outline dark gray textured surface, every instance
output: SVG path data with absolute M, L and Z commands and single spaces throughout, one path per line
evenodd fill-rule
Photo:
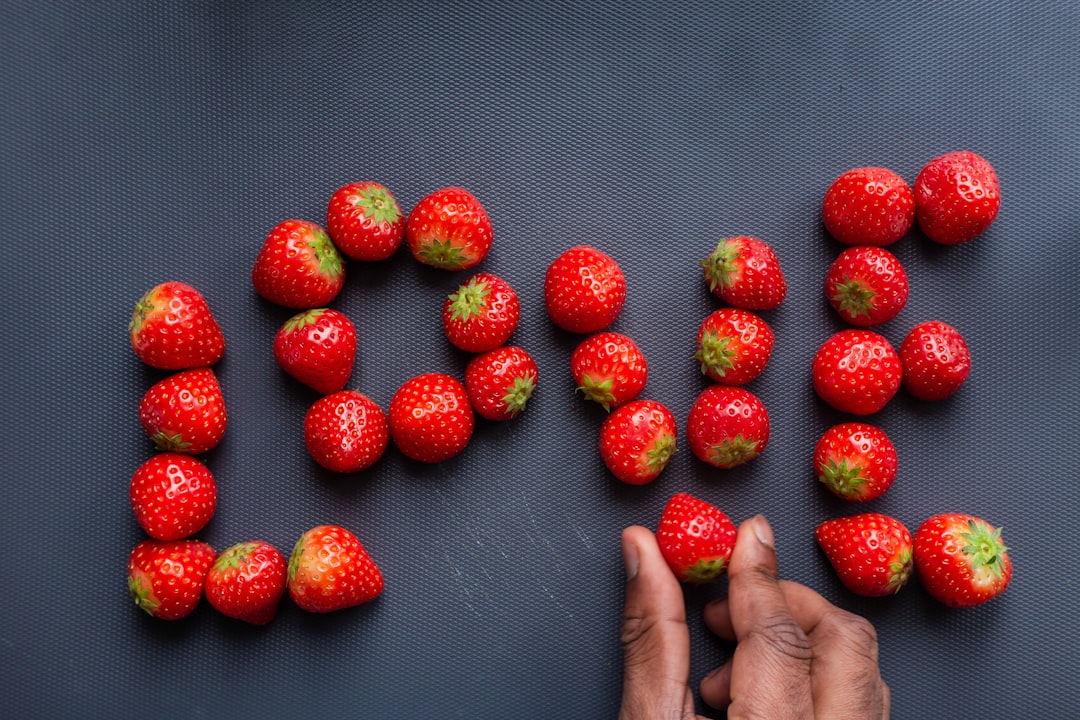
M 1080 150 L 1080 11 L 1074 2 L 923 2 L 878 4 L 830 1 L 801 3 L 248 2 L 142 3 L 6 2 L 0 10 L 0 198 L 6 241 L 0 288 L 5 313 L 1 524 L 8 546 L 0 606 L 0 683 L 7 717 L 602 718 L 616 715 L 621 683 L 619 530 L 632 522 L 653 526 L 668 495 L 684 489 L 714 500 L 737 521 L 763 511 L 776 527 L 782 572 L 875 621 L 896 717 L 1069 717 L 1079 704 L 1075 573 L 1058 571 L 1077 509 L 1077 163 Z M 508 426 L 482 422 L 468 451 L 439 467 L 421 467 L 391 450 L 375 469 L 354 478 L 317 471 L 303 449 L 300 422 L 314 396 L 278 372 L 269 347 L 274 330 L 291 313 L 257 300 L 247 277 L 264 233 L 287 216 L 319 221 L 334 188 L 360 178 L 384 182 L 407 209 L 438 186 L 465 185 L 485 203 L 495 226 L 495 247 L 480 268 L 506 276 L 523 297 L 523 320 L 513 341 L 531 350 L 541 367 L 540 388 L 525 415 Z M 952 400 L 929 406 L 900 395 L 876 418 L 898 446 L 902 471 L 892 491 L 871 506 L 914 527 L 938 511 L 970 510 L 1002 526 L 1017 569 L 1013 585 L 1001 599 L 967 612 L 946 611 L 914 583 L 893 598 L 869 602 L 843 591 L 812 540 L 817 521 L 857 509 L 827 498 L 808 470 L 813 443 L 838 416 L 816 401 L 807 378 L 812 352 L 839 324 L 821 295 L 824 272 L 841 247 L 823 234 L 817 208 L 828 181 L 851 166 L 886 165 L 912 181 L 926 159 L 961 147 L 982 153 L 999 171 L 1004 199 L 998 222 L 967 247 L 937 248 L 915 231 L 892 248 L 909 271 L 912 300 L 882 331 L 897 345 L 910 325 L 936 317 L 962 329 L 975 355 L 972 381 Z M 358 533 L 386 574 L 387 592 L 374 604 L 328 616 L 308 616 L 288 603 L 266 629 L 238 626 L 204 606 L 180 624 L 156 622 L 134 609 L 124 587 L 126 555 L 142 536 L 126 505 L 129 476 L 151 451 L 137 423 L 137 400 L 158 374 L 141 366 L 127 344 L 125 324 L 140 293 L 166 278 L 191 282 L 208 297 L 230 344 L 218 371 L 232 418 L 224 443 L 206 457 L 220 484 L 219 511 L 202 537 L 219 548 L 259 536 L 287 551 L 302 531 L 323 521 L 343 524 Z M 681 424 L 703 381 L 691 358 L 697 324 L 719 302 L 707 294 L 696 263 L 723 234 L 746 233 L 774 244 L 791 284 L 787 302 L 767 316 L 779 337 L 772 364 L 752 386 L 773 416 L 772 444 L 759 460 L 724 474 L 703 467 L 685 448 L 651 487 L 622 488 L 604 471 L 593 442 L 602 415 L 573 394 L 566 362 L 576 339 L 552 328 L 541 303 L 543 269 L 565 247 L 590 242 L 617 257 L 630 285 L 626 309 L 614 328 L 636 337 L 651 363 L 647 395 L 669 404 Z M 437 308 L 464 276 L 425 270 L 404 253 L 372 269 L 353 264 L 336 305 L 357 322 L 361 348 L 351 383 L 384 405 L 405 378 L 429 369 L 461 373 L 465 360 L 442 339 Z M 699 610 L 722 585 L 688 592 L 694 684 L 730 651 L 703 630 Z

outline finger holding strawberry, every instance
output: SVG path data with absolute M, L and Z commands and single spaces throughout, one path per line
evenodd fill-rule
M 449 342 L 458 348 L 467 352 L 480 353 L 497 348 L 505 343 L 517 327 L 520 317 L 520 303 L 517 293 L 507 281 L 491 273 L 478 273 L 464 283 L 444 301 L 442 312 L 443 329 Z
M 638 345 L 628 336 L 613 332 L 601 332 L 586 338 L 572 352 L 570 360 L 571 373 L 577 385 L 577 390 L 583 393 L 585 399 L 598 403 L 608 412 L 638 397 L 645 387 L 648 377 L 648 364 Z
M 344 259 L 323 227 L 309 221 L 290 219 L 277 224 L 267 236 L 253 264 L 251 278 L 254 289 L 267 301 L 289 308 L 304 309 L 323 307 L 329 304 L 343 288 L 345 277 Z
M 137 356 L 151 367 L 167 370 L 179 370 L 214 365 L 223 356 L 225 345 L 223 333 L 204 296 L 194 287 L 178 281 L 168 281 L 155 286 L 146 292 L 137 303 L 129 324 L 130 342 Z
M 930 595 L 944 604 L 956 608 L 968 608 L 983 604 L 1004 592 L 1010 583 L 1013 570 L 1008 551 L 1001 538 L 1001 530 L 982 519 L 966 513 L 942 513 L 928 518 L 916 531 L 914 538 L 914 561 L 920 582 Z
M 492 223 L 484 207 L 472 193 L 462 187 L 447 187 L 436 191 L 422 198 L 408 215 L 405 226 L 405 239 L 411 254 L 419 262 L 436 268 L 453 271 L 469 269 L 481 262 L 491 249 L 493 235 Z

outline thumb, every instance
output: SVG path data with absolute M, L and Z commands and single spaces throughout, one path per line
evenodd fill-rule
M 678 581 L 665 562 L 652 532 L 643 527 L 633 526 L 624 530 L 622 536 L 622 550 L 627 576 L 621 638 L 624 654 L 624 678 L 621 720 L 629 720 L 662 717 L 693 717 L 693 700 L 688 687 L 689 671 L 689 632 L 687 628 L 683 595 Z

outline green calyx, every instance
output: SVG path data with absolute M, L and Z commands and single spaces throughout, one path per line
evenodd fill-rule
M 307 243 L 319 265 L 319 274 L 329 278 L 339 278 L 344 272 L 344 263 L 341 255 L 327 233 L 320 228 L 313 230 Z
M 756 457 L 760 454 L 758 441 L 744 436 L 740 433 L 732 438 L 728 438 L 712 446 L 708 454 L 712 464 L 720 468 L 731 468 L 746 462 Z
M 535 388 L 535 381 L 531 376 L 523 375 L 514 378 L 514 382 L 510 385 L 502 399 L 507 414 L 512 418 L 523 411 Z
M 987 569 L 996 577 L 1002 577 L 1004 573 L 1003 557 L 1008 549 L 1001 540 L 1001 529 L 988 527 L 984 522 L 973 520 L 968 520 L 968 532 L 961 532 L 960 537 L 966 544 L 961 550 L 970 558 L 973 570 Z
M 711 292 L 715 292 L 718 288 L 728 288 L 733 284 L 734 278 L 739 272 L 738 260 L 741 255 L 739 245 L 724 238 L 719 241 L 717 247 L 706 259 L 698 262 L 704 269 L 706 278 Z
M 473 277 L 449 296 L 451 316 L 455 321 L 466 321 L 471 318 L 481 316 L 487 306 L 487 299 L 491 293 L 491 289 L 486 281 Z
M 874 298 L 879 294 L 857 279 L 846 279 L 842 282 L 836 284 L 836 293 L 831 298 L 833 302 L 837 304 L 841 312 L 852 317 L 862 315 L 869 316 L 875 305 Z
M 727 558 L 721 557 L 715 557 L 713 558 L 701 558 L 695 563 L 684 568 L 683 573 L 683 577 L 684 581 L 694 583 L 704 583 L 713 581 L 717 578 L 726 570 L 727 564 Z
M 724 377 L 734 366 L 732 359 L 737 357 L 737 353 L 730 348 L 731 338 L 727 336 L 721 336 L 713 331 L 709 330 L 703 334 L 699 349 L 693 357 L 699 362 L 701 371 L 705 375 Z
M 377 224 L 394 224 L 401 218 L 401 209 L 385 188 L 369 186 L 359 190 L 351 199 L 353 206 L 363 212 L 364 216 Z
M 612 405 L 616 400 L 614 392 L 614 381 L 610 378 L 599 380 L 595 380 L 587 374 L 583 376 L 582 383 L 577 390 L 582 392 L 587 399 L 596 402 L 602 406 L 606 411 L 610 411 Z
M 291 333 L 307 326 L 316 324 L 319 318 L 325 313 L 325 309 L 312 309 L 300 313 L 288 319 L 284 325 L 284 332 Z
M 849 464 L 846 458 L 837 463 L 834 459 L 830 458 L 827 463 L 822 469 L 818 479 L 835 493 L 846 498 L 856 498 L 862 496 L 862 486 L 868 479 L 862 475 L 862 467 Z
M 462 248 L 449 239 L 444 242 L 436 238 L 432 238 L 429 242 L 422 245 L 418 251 L 419 259 L 424 263 L 439 268 L 449 270 L 462 270 L 469 258 L 463 253 Z

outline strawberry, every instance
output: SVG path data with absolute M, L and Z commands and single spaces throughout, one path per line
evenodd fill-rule
M 234 544 L 219 555 L 207 574 L 205 585 L 205 596 L 210 605 L 223 615 L 257 625 L 267 625 L 276 615 L 280 601 L 286 591 L 287 567 L 285 557 L 272 545 L 262 540 Z
M 345 265 L 341 255 L 324 229 L 315 223 L 301 220 L 286 220 L 275 226 L 268 235 L 254 262 L 251 275 L 252 283 L 257 293 L 270 302 L 290 308 L 306 309 L 326 306 L 336 297 L 344 285 Z
M 580 334 L 593 333 L 607 328 L 621 314 L 626 298 L 626 282 L 622 269 L 612 257 L 594 247 L 586 246 L 575 246 L 562 253 L 549 266 L 545 274 L 544 295 L 548 315 L 556 326 L 569 332 Z
M 216 556 L 214 549 L 206 543 L 194 540 L 161 541 L 155 540 L 146 540 L 136 545 L 130 556 L 128 567 L 128 585 L 130 594 L 136 605 L 152 616 L 163 620 L 178 620 L 192 613 L 202 600 L 206 575 Z
M 770 326 L 759 316 L 749 311 L 738 308 L 721 308 L 710 314 L 700 325 L 697 338 L 697 349 L 694 357 L 699 363 L 701 372 L 716 382 L 729 385 L 743 385 L 759 376 L 770 359 L 775 344 L 775 336 Z
M 154 539 L 168 541 L 186 538 L 202 530 L 211 519 L 216 509 L 217 487 L 212 473 L 202 462 L 188 455 L 167 452 L 152 456 L 134 472 L 129 488 L 130 503 L 138 524 Z
M 696 457 L 712 466 L 722 469 L 729 469 L 754 459 L 764 451 L 768 443 L 770 434 L 770 423 L 766 408 L 756 396 L 743 388 L 721 385 L 711 385 L 703 390 L 694 401 L 689 412 L 687 427 L 688 440 L 692 451 Z
M 179 371 L 159 381 L 149 388 L 140 402 L 139 417 L 142 427 L 158 449 L 194 455 L 208 451 L 219 443 L 227 427 L 227 413 L 219 382 L 210 367 Z
M 882 323 L 894 318 L 907 303 L 909 291 L 907 275 L 899 260 L 889 251 L 881 247 L 859 246 L 846 249 L 836 259 L 828 270 L 825 281 L 825 294 L 834 310 L 847 322 L 855 326 L 864 327 Z
M 663 471 L 676 449 L 677 428 L 674 416 L 663 404 L 650 400 L 636 400 L 616 409 L 602 423 L 599 435 L 599 451 L 604 463 L 614 476 L 626 484 L 639 485 L 651 482 Z
M 964 338 L 955 328 L 941 321 L 928 321 L 915 325 L 900 344 L 899 357 L 903 372 L 903 383 L 905 390 L 918 399 L 930 401 L 944 399 L 956 393 L 967 380 L 971 371 L 971 357 L 969 348 Z
M 583 393 L 586 399 L 596 402 L 609 411 L 638 397 L 646 385 L 648 374 L 648 367 L 645 357 L 635 342 L 627 336 L 613 332 L 602 332 L 591 336 L 579 343 L 572 353 L 570 359 L 571 373 L 577 384 L 577 389 Z
M 710 292 L 733 306 L 751 310 L 767 310 L 777 308 L 787 295 L 787 284 L 775 252 L 772 247 L 760 239 L 749 236 L 735 236 L 721 239 L 712 253 L 699 263 L 704 269 L 704 273 Z
M 867 330 L 848 329 L 838 332 L 825 341 L 816 352 L 812 362 L 812 380 L 814 389 L 821 399 L 835 409 L 857 415 L 868 415 L 880 411 L 899 389 L 901 382 L 901 365 L 896 353 L 889 342 L 880 334 Z
M 202 294 L 192 286 L 176 281 L 168 281 L 155 286 L 145 293 L 137 303 L 129 324 L 130 341 L 135 353 L 143 362 L 158 369 L 177 370 L 214 365 L 222 357 L 225 347 L 224 335 Z
M 319 308 L 304 311 L 288 319 L 275 334 L 273 352 L 277 364 L 290 376 L 324 395 L 341 390 L 345 387 L 351 374 L 356 353 L 357 339 L 354 325 L 346 315 L 333 309 Z
M 836 496 L 846 500 L 867 501 L 878 497 L 891 487 L 897 475 L 898 457 L 894 445 L 881 428 L 867 423 L 851 422 L 836 425 L 828 429 L 818 440 L 813 455 L 814 470 L 819 480 Z
M 404 238 L 404 215 L 397 201 L 387 188 L 376 182 L 362 181 L 347 184 L 337 189 L 329 200 L 326 217 L 326 228 L 334 244 L 342 254 L 351 259 L 369 262 L 383 260 L 393 255 L 402 245 Z
M 409 213 L 405 227 L 405 236 L 410 252 L 420 262 L 437 268 L 456 271 L 472 268 L 485 258 L 491 248 L 493 234 L 491 221 L 486 211 L 477 198 L 465 189 L 458 187 L 447 187 L 425 196 Z
M 684 492 L 680 492 L 671 497 L 662 512 L 657 529 L 656 536 L 660 550 L 669 567 L 680 581 L 699 584 L 715 580 L 726 571 L 734 547 L 737 531 L 735 525 L 723 511 L 708 502 Z
M 907 582 L 912 571 L 912 536 L 906 527 L 896 519 L 877 513 L 865 513 L 852 516 L 835 518 L 820 523 L 816 529 L 816 539 L 844 586 L 857 595 L 868 597 L 880 597 L 897 593 Z
M 475 412 L 485 419 L 499 421 L 512 419 L 524 410 L 535 389 L 538 378 L 538 368 L 533 358 L 524 349 L 514 346 L 504 346 L 476 356 L 468 362 L 465 372 L 465 385 L 470 402 Z
M 440 373 L 425 373 L 405 381 L 394 394 L 390 403 L 388 417 L 391 436 L 399 450 L 413 460 L 430 463 L 446 460 L 462 452 L 468 444 L 475 426 L 475 418 L 465 386 L 454 377 Z
M 917 223 L 925 235 L 933 241 L 942 244 L 957 244 L 971 241 L 988 229 L 996 218 L 1000 207 L 1000 190 L 998 178 L 991 164 L 978 154 L 967 151 L 953 151 L 937 157 L 928 162 L 919 173 L 914 184 L 914 193 Z
M 822 207 L 822 218 L 826 229 L 832 237 L 843 244 L 881 247 L 894 243 L 906 234 L 914 221 L 915 207 L 912 190 L 902 178 L 891 170 L 880 167 L 860 167 L 846 171 L 836 178 L 825 192 Z
M 491 350 L 504 344 L 516 328 L 520 317 L 520 302 L 517 294 L 507 281 L 491 273 L 479 273 L 464 283 L 445 300 L 442 310 L 442 322 L 447 339 L 456 347 L 464 351 L 478 353 Z
M 290 596 L 301 609 L 316 613 L 326 613 L 358 605 L 374 599 L 384 590 L 384 579 L 379 569 L 357 537 L 343 527 L 332 525 L 320 525 L 302 534 L 295 545 L 288 562 L 287 585 Z
M 355 472 L 368 468 L 381 458 L 389 443 L 389 425 L 385 414 L 380 406 L 367 396 L 355 390 L 342 390 L 320 398 L 307 411 L 304 421 L 304 439 L 308 452 L 319 465 L 329 470 L 342 473 Z
M 949 606 L 957 608 L 972 607 L 983 603 L 1002 593 L 1010 583 L 1012 575 L 1012 565 L 1007 548 L 1001 540 L 1001 531 L 980 518 L 965 513 L 943 513 L 928 518 L 916 531 L 914 539 L 914 562 L 922 585 L 933 598 Z

